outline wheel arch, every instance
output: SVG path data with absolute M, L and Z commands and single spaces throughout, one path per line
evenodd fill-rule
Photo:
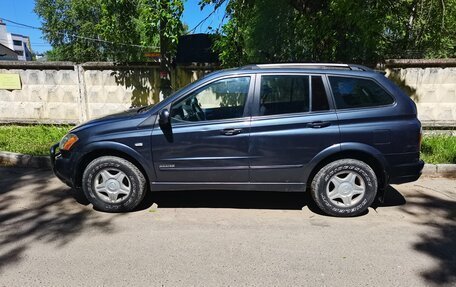
M 99 157 L 106 156 L 116 156 L 124 159 L 129 161 L 137 167 L 143 174 L 145 176 L 147 185 L 149 185 L 150 180 L 154 178 L 155 174 L 153 170 L 143 157 L 139 153 L 127 146 L 117 143 L 111 143 L 104 142 L 100 143 L 97 143 L 87 148 L 86 151 L 75 166 L 74 175 L 74 183 L 76 188 L 80 188 L 82 185 L 82 177 L 85 169 L 90 162 Z
M 309 187 L 315 175 L 322 167 L 333 161 L 346 158 L 356 159 L 364 162 L 370 166 L 374 171 L 377 177 L 379 190 L 383 189 L 386 187 L 388 180 L 388 165 L 385 158 L 383 156 L 378 150 L 368 145 L 357 143 L 344 143 L 327 148 L 321 152 L 311 160 L 305 173 L 305 180 L 307 187 Z M 384 195 L 380 191 L 379 195 Z

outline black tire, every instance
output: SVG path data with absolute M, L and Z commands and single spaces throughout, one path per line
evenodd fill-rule
M 364 213 L 373 202 L 376 196 L 378 184 L 376 175 L 372 168 L 366 163 L 359 160 L 351 159 L 341 159 L 330 163 L 323 167 L 314 177 L 311 184 L 311 194 L 313 199 L 319 208 L 325 213 L 332 216 L 343 217 L 357 216 Z M 341 188 L 336 188 L 334 182 L 338 183 Z M 358 190 L 350 193 L 350 188 Z M 352 183 L 349 179 L 348 175 L 351 175 Z M 364 192 L 358 191 L 364 188 Z M 328 195 L 331 194 L 332 200 Z M 353 194 L 359 192 L 361 194 Z
M 144 197 L 146 192 L 146 179 L 140 170 L 133 164 L 125 159 L 113 156 L 102 156 L 89 163 L 84 171 L 82 181 L 82 186 L 84 193 L 89 201 L 93 204 L 94 208 L 106 212 L 123 212 L 130 211 L 137 207 L 140 204 Z M 122 172 L 123 179 L 117 183 L 129 189 L 128 194 L 116 194 L 115 202 L 107 202 L 111 200 L 108 196 L 108 187 L 104 188 L 105 192 L 95 192 L 95 186 L 96 184 L 100 185 L 99 181 L 102 180 L 101 185 L 106 180 L 102 175 L 106 171 L 114 177 L 119 173 Z M 108 179 L 115 181 L 112 177 Z M 109 185 L 106 181 L 104 185 Z M 127 185 L 122 183 L 129 183 Z

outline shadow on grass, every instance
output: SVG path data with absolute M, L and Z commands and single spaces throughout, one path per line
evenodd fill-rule
M 113 216 L 104 216 L 100 213 L 95 212 L 90 208 L 78 205 L 73 197 L 70 189 L 64 185 L 56 183 L 52 172 L 47 170 L 38 170 L 11 168 L 0 168 L 0 274 L 4 272 L 9 265 L 19 263 L 26 255 L 28 249 L 37 242 L 55 245 L 57 248 L 64 246 L 76 238 L 87 229 L 94 229 L 102 233 L 114 233 L 114 228 L 112 224 Z

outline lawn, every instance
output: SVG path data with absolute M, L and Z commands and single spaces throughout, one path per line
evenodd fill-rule
M 50 146 L 60 140 L 72 127 L 68 125 L 4 125 L 0 127 L 0 151 L 7 151 L 35 155 L 48 155 Z M 456 136 L 442 135 L 425 135 L 423 138 L 421 158 L 427 163 L 451 163 L 456 164 Z
M 6 151 L 34 155 L 49 155 L 49 150 L 51 145 L 59 141 L 72 127 L 68 125 L 0 125 L 0 151 Z
M 456 164 L 456 136 L 444 135 L 424 135 L 421 150 L 421 158 L 427 163 L 437 164 L 438 163 L 449 163 Z

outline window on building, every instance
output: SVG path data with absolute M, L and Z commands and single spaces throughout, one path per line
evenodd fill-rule
M 13 40 L 13 45 L 18 46 L 22 46 L 22 41 L 18 40 Z
M 17 55 L 22 56 L 24 55 L 24 52 L 22 51 L 15 51 Z

